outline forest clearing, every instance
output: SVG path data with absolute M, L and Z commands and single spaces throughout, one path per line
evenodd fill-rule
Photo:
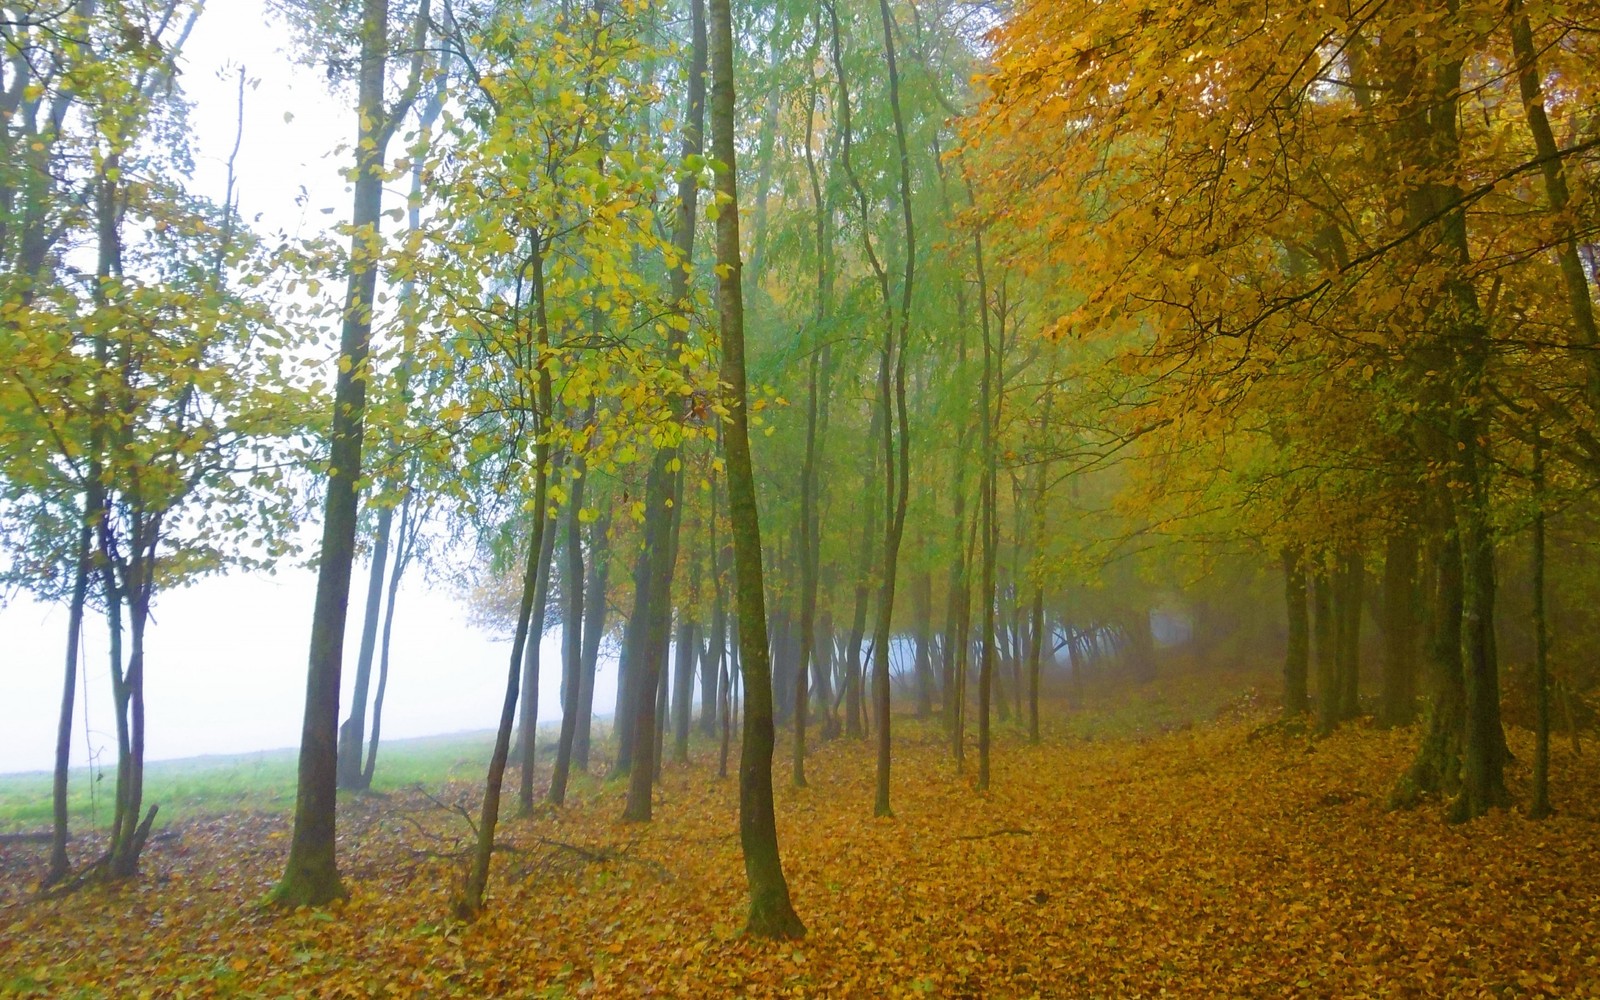
M 588 778 L 561 811 L 505 822 L 490 910 L 471 926 L 449 920 L 449 898 L 459 880 L 468 827 L 452 806 L 482 793 L 463 782 L 343 800 L 340 821 L 351 897 L 326 911 L 263 908 L 289 828 L 287 813 L 227 813 L 180 822 L 175 836 L 151 846 L 140 882 L 36 903 L 31 896 L 45 858 L 41 847 L 0 846 L 0 993 L 25 997 L 119 996 L 938 997 L 1600 997 L 1599 785 L 1591 759 L 1557 749 L 1556 769 L 1574 779 L 1560 815 L 1543 824 L 1506 810 L 1467 826 L 1442 823 L 1437 807 L 1389 812 L 1384 795 L 1413 752 L 1415 731 L 1353 726 L 1321 741 L 1263 724 L 1274 716 L 1240 675 L 1212 672 L 1101 695 L 1078 714 L 1052 701 L 1049 737 L 1036 747 L 1008 727 L 998 742 L 992 789 L 980 795 L 951 762 L 936 727 L 906 718 L 895 740 L 900 786 L 893 818 L 871 819 L 872 767 L 868 743 L 835 739 L 813 754 L 807 789 L 780 788 L 776 803 L 786 871 L 810 932 L 799 942 L 768 942 L 741 936 L 745 907 L 732 779 L 716 779 L 715 752 L 703 747 L 688 765 L 667 764 L 652 824 L 621 824 L 622 789 Z M 1114 697 L 1138 707 L 1112 722 L 1122 733 L 1086 741 L 1080 734 L 1104 724 Z M 1525 758 L 1527 734 L 1513 730 L 1516 754 Z M 1238 694 L 1213 711 L 1217 688 Z

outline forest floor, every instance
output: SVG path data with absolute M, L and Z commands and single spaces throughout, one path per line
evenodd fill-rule
M 1083 739 L 1087 709 L 1056 723 L 1038 748 L 1002 726 L 988 793 L 974 790 L 975 750 L 959 773 L 936 726 L 896 718 L 893 818 L 873 819 L 871 744 L 833 740 L 808 757 L 809 788 L 791 789 L 786 757 L 775 766 L 780 837 L 794 901 L 810 932 L 799 942 L 772 943 L 741 938 L 745 899 L 734 780 L 717 778 L 714 748 L 666 769 L 652 825 L 621 824 L 622 787 L 580 777 L 565 809 L 503 824 L 486 917 L 467 927 L 446 918 L 470 830 L 460 811 L 482 793 L 466 781 L 342 800 L 339 839 L 350 901 L 323 911 L 276 912 L 259 904 L 283 865 L 290 827 L 286 811 L 235 811 L 183 820 L 149 848 L 140 880 L 42 901 L 32 895 L 46 852 L 39 845 L 0 845 L 0 996 L 365 996 L 1212 997 L 1600 996 L 1600 789 L 1592 751 L 1575 759 L 1564 737 L 1554 756 L 1558 816 L 1538 824 L 1508 810 L 1460 827 L 1444 824 L 1437 803 L 1404 813 L 1384 810 L 1385 793 L 1412 756 L 1418 733 L 1353 726 L 1317 742 L 1267 726 L 1271 713 L 1248 691 L 1195 724 L 1166 719 L 1135 735 Z M 1157 721 L 1183 698 L 1171 686 L 1128 693 Z M 1210 676 L 1175 682 L 1212 701 L 1230 679 Z M 1526 733 L 1512 733 L 1513 751 L 1528 760 Z M 1518 762 L 1510 778 L 1520 789 L 1528 768 Z

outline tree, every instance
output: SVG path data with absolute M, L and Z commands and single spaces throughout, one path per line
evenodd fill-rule
M 354 196 L 347 278 L 329 439 L 330 447 L 308 670 L 306 705 L 300 748 L 294 830 L 284 874 L 270 896 L 283 906 L 321 905 L 344 895 L 335 854 L 338 716 L 341 664 L 357 522 L 369 356 L 381 249 L 380 234 L 385 156 L 390 139 L 409 112 L 422 84 L 430 0 L 421 0 L 412 31 L 409 76 L 400 97 L 386 106 L 384 93 L 390 52 L 390 13 L 388 0 L 361 0 L 356 162 L 352 173 Z
M 718 203 L 716 246 L 722 362 L 723 437 L 734 548 L 740 657 L 746 704 L 740 765 L 740 832 L 751 903 L 745 931 L 761 937 L 792 938 L 803 936 L 805 929 L 792 907 L 779 856 L 774 810 L 771 765 L 775 737 L 772 716 L 772 695 L 763 588 L 760 532 L 748 439 L 748 399 L 744 360 L 739 211 L 734 130 L 733 36 L 729 0 L 709 0 L 712 153 Z

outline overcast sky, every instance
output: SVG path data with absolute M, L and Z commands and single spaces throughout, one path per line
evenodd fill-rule
M 147 640 L 147 757 L 156 759 L 296 746 L 303 712 L 314 577 L 308 570 L 287 568 L 275 573 L 216 578 L 159 596 Z M 182 86 L 196 104 L 191 120 L 196 151 L 195 190 L 220 199 L 225 189 L 225 163 L 237 130 L 237 66 L 260 83 L 245 91 L 245 132 L 236 168 L 241 214 L 266 233 L 310 234 L 349 215 L 350 197 L 331 151 L 350 143 L 356 116 L 329 94 L 323 74 L 292 65 L 283 28 L 263 18 L 260 0 L 210 0 L 188 43 L 182 65 Z M 430 590 L 414 570 L 400 595 L 382 732 L 395 738 L 489 728 L 498 721 L 510 643 L 466 624 L 466 609 L 445 592 Z M 0 609 L 0 773 L 48 768 L 52 764 L 65 649 L 66 610 L 19 599 Z M 89 697 L 77 712 L 73 762 L 114 763 L 115 749 L 104 621 L 87 621 L 83 662 Z M 541 721 L 559 718 L 559 636 L 553 632 L 542 645 Z M 349 692 L 364 599 L 366 567 L 357 566 L 343 679 Z M 614 702 L 615 666 L 603 652 L 595 705 L 606 714 Z

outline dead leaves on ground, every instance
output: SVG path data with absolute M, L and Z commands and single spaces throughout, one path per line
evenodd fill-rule
M 283 816 L 233 815 L 193 823 L 151 852 L 139 883 L 43 903 L 26 902 L 27 847 L 9 847 L 0 922 L 0 993 L 45 996 L 789 996 L 876 997 L 1371 996 L 1600 996 L 1600 863 L 1594 816 L 1565 815 L 1538 825 L 1511 813 L 1452 828 L 1433 811 L 1383 812 L 1383 790 L 1411 755 L 1415 734 L 1354 729 L 1316 743 L 1293 737 L 1248 738 L 1261 715 L 1142 741 L 998 748 L 992 792 L 980 797 L 932 739 L 908 738 L 896 746 L 894 818 L 871 819 L 871 747 L 842 740 L 822 747 L 808 764 L 809 789 L 779 788 L 779 827 L 794 898 L 811 932 L 804 941 L 777 945 L 740 938 L 745 903 L 733 781 L 716 781 L 711 757 L 668 771 L 653 825 L 621 825 L 621 785 L 586 779 L 568 810 L 505 823 L 487 916 L 471 927 L 445 920 L 460 865 L 451 855 L 464 832 L 457 814 L 420 794 L 346 801 L 340 824 L 350 901 L 323 912 L 274 913 L 257 905 L 280 867 L 289 827 Z M 1591 763 L 1557 759 L 1568 774 Z

